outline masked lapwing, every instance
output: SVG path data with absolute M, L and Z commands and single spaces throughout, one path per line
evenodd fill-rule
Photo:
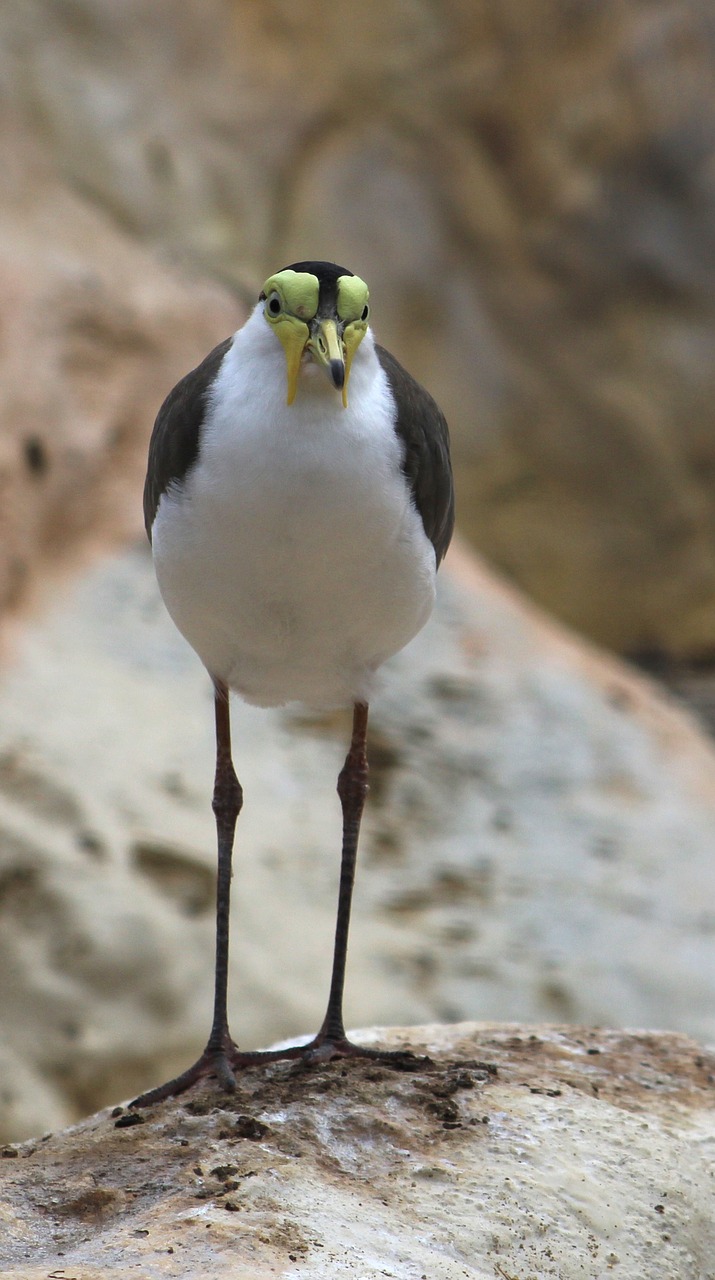
M 366 738 L 369 702 L 379 667 L 418 634 L 432 612 L 437 571 L 453 534 L 454 504 L 447 422 L 434 400 L 372 337 L 367 284 L 348 270 L 328 262 L 305 260 L 269 277 L 246 323 L 177 384 L 160 408 L 151 440 L 145 491 L 145 515 L 160 591 L 173 621 L 203 662 L 214 684 L 216 767 L 213 800 L 218 842 L 215 990 L 213 1022 L 204 1054 L 185 1073 L 135 1100 L 141 1106 L 181 1092 L 202 1077 L 214 1076 L 225 1090 L 235 1089 L 237 1069 L 260 1060 L 299 1056 L 307 1062 L 381 1053 L 354 1045 L 345 1034 L 342 1005 L 349 922 L 360 823 L 367 790 Z M 254 705 L 269 707 L 297 701 L 315 708 L 353 707 L 352 738 L 337 786 L 343 813 L 342 856 L 332 975 L 326 1016 L 310 1044 L 262 1053 L 242 1052 L 230 1036 L 227 1012 L 229 906 L 233 837 L 243 797 L 230 752 L 229 690 Z

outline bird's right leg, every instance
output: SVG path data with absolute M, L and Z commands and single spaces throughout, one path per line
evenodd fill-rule
M 200 1058 L 187 1070 L 175 1078 L 139 1096 L 132 1102 L 132 1106 L 150 1105 L 183 1092 L 201 1078 L 213 1076 L 226 1091 L 233 1091 L 237 1085 L 231 1063 L 238 1064 L 242 1056 L 230 1036 L 227 1009 L 230 895 L 233 844 L 236 824 L 242 805 L 242 790 L 232 763 L 228 690 L 222 681 L 214 680 L 214 697 L 216 732 L 216 771 L 212 806 L 216 820 L 218 851 L 216 910 L 216 940 L 214 1006 L 212 1026 L 206 1046 Z

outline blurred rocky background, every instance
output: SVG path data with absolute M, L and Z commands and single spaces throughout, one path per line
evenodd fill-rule
M 502 570 L 564 619 L 619 650 L 703 656 L 713 650 L 715 633 L 714 340 L 715 318 L 715 20 L 709 0 L 498 0 L 364 0 L 298 5 L 289 0 L 157 0 L 149 6 L 137 0 L 27 0 L 0 13 L 4 129 L 23 174 L 33 151 L 74 197 L 112 228 L 225 281 L 250 300 L 273 265 L 315 254 L 343 261 L 370 281 L 381 335 L 435 392 L 452 423 L 460 475 L 461 528 Z M 57 208 L 57 238 L 74 218 L 64 203 Z
M 162 626 L 145 548 L 102 561 L 79 587 L 57 577 L 138 537 L 146 442 L 157 406 L 176 378 L 241 321 L 267 272 L 303 256 L 335 257 L 369 280 L 379 336 L 443 403 L 453 430 L 461 532 L 514 584 L 584 635 L 649 665 L 705 708 L 715 647 L 715 25 L 709 0 L 498 0 L 337 0 L 297 6 L 292 0 L 26 0 L 0 8 L 0 594 L 7 643 L 0 750 L 0 910 L 6 923 L 0 1001 L 5 1030 L 1 1093 L 10 1136 L 65 1119 L 181 1065 L 204 1032 L 211 958 L 210 712 L 200 670 Z M 512 1016 L 659 1025 L 715 1036 L 714 749 L 699 727 L 651 685 L 566 635 L 458 555 L 432 632 L 396 664 L 375 717 L 375 784 L 352 957 L 353 1021 Z M 329 946 L 336 855 L 332 787 L 345 729 L 287 712 L 272 718 L 242 712 L 256 807 L 244 830 L 248 882 L 276 914 L 262 919 L 239 889 L 234 983 L 244 985 L 235 1018 L 254 1040 L 311 1028 L 323 996 L 315 974 Z

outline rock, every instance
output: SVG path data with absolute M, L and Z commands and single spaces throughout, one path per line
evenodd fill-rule
M 712 1201 L 715 1058 L 681 1035 L 470 1025 L 364 1032 L 360 1039 L 429 1053 L 432 1065 L 400 1074 L 372 1062 L 336 1063 L 296 1072 L 283 1065 L 246 1070 L 233 1097 L 209 1086 L 141 1114 L 116 1106 L 68 1130 L 0 1152 L 3 1275 L 9 1280 L 46 1280 L 47 1274 L 91 1280 L 138 1271 L 144 1280 L 230 1274 L 231 1278 L 389 1276 L 404 1280 L 487 1280 L 556 1275 L 562 1280 L 621 1275 L 647 1280 L 673 1280 L 710 1274 L 715 1247 Z
M 625 652 L 659 649 L 681 657 L 711 654 L 715 643 L 715 437 L 713 431 L 715 312 L 715 188 L 712 178 L 714 36 L 708 0 L 653 0 L 647 5 L 500 2 L 498 8 L 470 0 L 453 0 L 437 9 L 421 0 L 316 0 L 310 7 L 248 0 L 155 0 L 151 8 L 77 0 L 70 6 L 27 0 L 0 13 L 6 110 L 19 156 L 32 144 L 76 191 L 132 233 L 231 281 L 251 299 L 268 271 L 302 256 L 331 256 L 363 274 L 372 284 L 375 320 L 384 341 L 435 393 L 452 423 L 458 465 L 461 527 L 507 574 L 572 625 Z
M 162 397 L 180 376 L 241 321 L 240 311 L 220 289 L 171 270 L 117 229 L 85 201 L 64 188 L 39 161 L 16 168 L 10 155 L 12 140 L 0 133 L 0 162 L 4 176 L 3 202 L 0 206 L 0 322 L 3 356 L 0 371 L 0 486 L 3 536 L 0 548 L 0 613 L 7 633 L 8 618 L 35 601 L 49 579 L 100 550 L 120 544 L 141 528 L 141 495 L 149 431 Z
M 420 638 L 390 664 L 371 711 L 371 790 L 364 827 L 348 967 L 347 1014 L 353 1024 L 480 1018 L 659 1026 L 715 1041 L 715 866 L 715 750 L 690 717 L 643 679 L 562 631 L 457 547 L 447 561 L 436 615 Z M 205 672 L 167 618 L 157 594 L 147 546 L 96 566 L 43 621 L 27 629 L 22 655 L 0 691 L 0 1016 L 6 1046 L 0 1064 L 0 1138 L 5 1141 L 71 1121 L 113 1099 L 135 1093 L 189 1064 L 206 1038 L 211 1004 L 215 838 L 210 804 L 213 762 L 211 693 Z M 236 845 L 230 1002 L 234 1034 L 247 1049 L 318 1026 L 323 1013 L 334 923 L 340 829 L 335 783 L 347 745 L 348 715 L 316 719 L 299 708 L 268 712 L 233 703 L 235 759 L 246 797 Z

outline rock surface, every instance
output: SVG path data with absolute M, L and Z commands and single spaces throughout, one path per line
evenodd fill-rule
M 0 612 L 3 622 L 33 601 L 51 576 L 101 547 L 116 546 L 141 526 L 140 496 L 146 458 L 146 441 L 160 401 L 180 375 L 200 359 L 213 344 L 240 323 L 241 313 L 221 289 L 171 271 L 59 183 L 30 152 L 18 166 L 6 120 L 0 138 L 3 197 L 0 207 Z
M 88 1119 L 74 1129 L 0 1152 L 0 1258 L 6 1280 L 94 1280 L 137 1273 L 145 1280 L 230 1276 L 232 1280 L 391 1276 L 398 1280 L 505 1280 L 554 1276 L 563 1279 L 713 1280 L 715 1236 L 712 1206 L 715 1147 L 715 1060 L 684 1037 L 571 1029 L 464 1025 L 362 1033 L 361 1039 L 430 1054 L 432 1066 L 401 1074 L 371 1062 L 337 1063 L 298 1072 L 284 1065 L 246 1071 L 234 1096 L 220 1095 L 211 1085 L 141 1114 L 118 1107 Z
M 34 144 L 72 189 L 114 223 L 236 283 L 251 299 L 268 271 L 302 256 L 335 257 L 372 282 L 375 322 L 384 341 L 438 395 L 453 426 L 459 468 L 461 525 L 501 568 L 571 623 L 620 648 L 698 655 L 715 649 L 715 434 L 712 430 L 715 327 L 715 183 L 713 179 L 715 43 L 710 0 L 581 3 L 466 0 L 329 0 L 303 6 L 280 0 L 170 0 L 112 5 L 103 0 L 25 0 L 0 11 L 4 106 L 18 157 Z
M 643 680 L 562 632 L 457 548 L 447 562 L 437 614 L 421 637 L 390 665 L 371 712 L 372 787 L 362 841 L 348 971 L 347 1014 L 352 1023 L 499 1018 L 667 1027 L 715 1041 L 715 751 L 690 718 Z M 210 806 L 213 760 L 211 700 L 207 677 L 162 610 L 146 545 L 95 568 L 42 623 L 27 629 L 23 653 L 0 693 L 0 1019 L 5 1033 L 0 1068 L 0 1133 L 5 1140 L 69 1122 L 114 1098 L 133 1094 L 188 1064 L 206 1037 L 211 995 L 215 837 Z M 340 832 L 335 782 L 347 745 L 348 716 L 316 720 L 293 708 L 270 713 L 234 703 L 234 754 L 245 792 L 235 862 L 231 998 L 233 1032 L 247 1048 L 318 1026 L 323 1013 L 333 930 Z

